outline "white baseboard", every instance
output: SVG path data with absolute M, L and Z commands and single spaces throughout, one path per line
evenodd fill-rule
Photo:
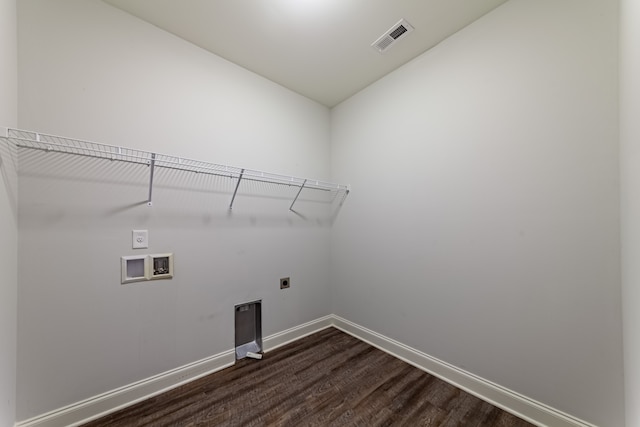
M 116 411 L 169 390 L 196 379 L 233 365 L 235 361 L 235 351 L 232 349 L 224 352 L 143 380 L 41 415 L 17 423 L 14 427 L 74 427 Z M 272 335 L 263 339 L 264 350 L 269 351 L 328 327 L 332 326 L 332 315 L 324 317 Z
M 510 390 L 405 345 L 340 317 L 333 315 L 333 326 L 396 357 L 449 383 L 489 403 L 540 427 L 597 427 L 592 424 L 588 423 Z
M 17 423 L 15 427 L 68 427 L 77 426 L 154 396 L 201 377 L 228 367 L 235 363 L 235 350 L 230 350 L 143 380 L 93 397 L 30 419 Z
M 277 348 L 326 328 L 333 326 L 333 316 L 331 315 L 326 316 L 286 330 L 269 336 L 263 339 L 263 349 L 266 353 Z
M 335 315 L 329 315 L 269 336 L 263 339 L 263 349 L 268 352 L 301 338 L 331 326 L 335 327 L 449 383 L 535 425 L 543 427 L 597 427 L 479 377 L 347 320 Z M 116 411 L 194 380 L 233 365 L 235 361 L 235 353 L 232 349 L 224 352 L 129 385 L 35 417 L 18 423 L 14 427 L 74 427 Z

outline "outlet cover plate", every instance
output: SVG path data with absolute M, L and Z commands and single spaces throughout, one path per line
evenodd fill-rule
M 280 281 L 280 289 L 286 289 L 290 288 L 290 278 L 288 277 L 284 278 L 281 278 Z
M 148 230 L 132 230 L 132 249 L 144 249 L 148 248 Z

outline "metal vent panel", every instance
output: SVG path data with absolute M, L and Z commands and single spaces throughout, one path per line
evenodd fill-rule
M 399 37 L 408 31 L 406 27 L 402 25 L 401 25 L 398 27 L 389 34 L 394 40 L 398 39 Z
M 384 50 L 388 47 L 396 40 L 391 37 L 387 36 L 386 36 L 378 42 L 374 47 L 380 51 Z
M 402 19 L 392 27 L 374 42 L 371 46 L 379 52 L 382 53 L 389 48 L 399 40 L 404 37 L 414 29 L 406 20 Z

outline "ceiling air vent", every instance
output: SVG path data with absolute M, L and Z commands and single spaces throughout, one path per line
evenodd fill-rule
M 384 34 L 374 42 L 371 46 L 379 52 L 382 53 L 384 52 L 400 39 L 404 37 L 414 29 L 406 20 L 402 19 L 397 23 Z

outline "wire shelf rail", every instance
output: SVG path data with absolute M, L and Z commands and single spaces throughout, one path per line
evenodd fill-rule
M 237 180 L 229 207 L 231 211 L 241 181 L 245 180 L 297 187 L 299 189 L 290 207 L 291 212 L 303 189 L 333 192 L 337 196 L 341 194 L 343 200 L 350 191 L 349 186 L 322 181 L 282 175 L 242 168 L 211 163 L 168 155 L 122 147 L 23 130 L 8 128 L 5 135 L 0 135 L 1 139 L 13 144 L 17 147 L 52 152 L 140 164 L 149 167 L 149 188 L 147 205 L 152 206 L 152 201 L 155 168 L 162 168 L 225 177 Z

